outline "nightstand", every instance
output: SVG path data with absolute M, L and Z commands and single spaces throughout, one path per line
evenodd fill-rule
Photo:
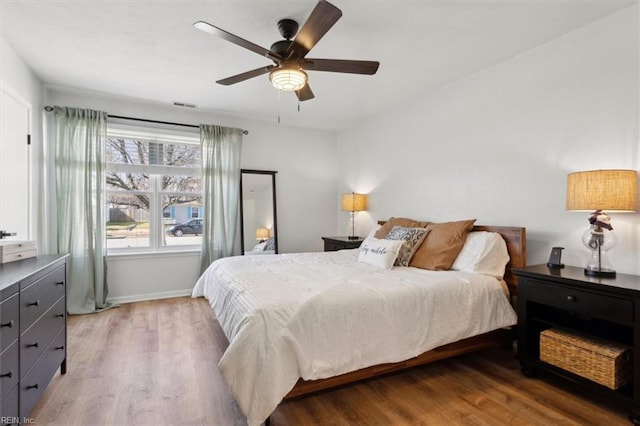
M 363 238 L 354 239 L 350 239 L 346 236 L 336 236 L 332 237 L 321 237 L 324 241 L 324 251 L 335 251 L 345 249 L 352 249 L 359 248 L 361 244 L 364 240 Z
M 518 277 L 518 354 L 523 373 L 529 377 L 541 370 L 576 382 L 593 391 L 622 400 L 630 409 L 629 418 L 636 424 L 640 424 L 640 276 L 618 274 L 616 278 L 602 278 L 585 276 L 582 268 L 568 266 L 561 269 L 553 269 L 543 265 L 535 265 L 513 271 Z M 550 328 L 557 328 L 580 333 L 613 341 L 630 347 L 632 352 L 632 375 L 630 383 L 614 390 L 563 369 L 540 360 L 540 332 Z

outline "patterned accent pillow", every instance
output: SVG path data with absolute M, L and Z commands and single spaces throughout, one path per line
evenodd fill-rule
M 275 250 L 275 242 L 274 237 L 272 237 L 267 240 L 263 250 Z
M 415 252 L 420 246 L 428 234 L 429 230 L 425 228 L 394 226 L 384 239 L 393 240 L 403 240 L 404 242 L 395 261 L 395 266 L 408 266 Z

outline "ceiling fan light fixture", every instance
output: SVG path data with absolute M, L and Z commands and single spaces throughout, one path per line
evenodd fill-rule
M 366 75 L 374 75 L 377 71 L 380 63 L 376 61 L 348 60 L 344 59 L 310 59 L 305 57 L 342 16 L 342 11 L 327 0 L 319 0 L 307 19 L 300 28 L 297 21 L 286 18 L 278 21 L 278 29 L 284 40 L 277 41 L 268 49 L 244 39 L 223 29 L 202 21 L 194 23 L 195 28 L 212 34 L 273 61 L 273 65 L 265 66 L 238 74 L 216 81 L 216 83 L 227 86 L 242 82 L 249 79 L 267 74 L 274 87 L 280 91 L 294 92 L 299 102 L 307 101 L 315 97 L 309 85 L 305 70 Z
M 295 68 L 279 68 L 270 72 L 269 78 L 275 88 L 279 90 L 288 92 L 297 91 L 303 88 L 307 82 L 308 76 L 303 70 Z

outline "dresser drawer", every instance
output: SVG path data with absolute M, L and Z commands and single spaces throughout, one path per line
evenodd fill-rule
M 5 300 L 0 305 L 0 353 L 15 340 L 16 340 L 19 334 L 19 294 L 17 293 Z
M 18 382 L 19 376 L 19 345 L 17 341 L 4 350 L 0 356 L 0 401 L 4 400 L 12 389 Z
M 20 424 L 19 409 L 19 391 L 18 386 L 15 386 L 10 392 L 7 398 L 2 401 L 0 405 L 0 416 L 1 420 L 0 425 L 7 425 Z
M 31 411 L 64 359 L 66 353 L 65 346 L 66 340 L 64 327 L 56 336 L 50 344 L 45 350 L 42 355 L 30 370 L 21 378 L 19 386 L 20 390 L 20 417 L 28 417 Z
M 58 302 L 37 321 L 30 329 L 21 336 L 20 341 L 21 352 L 20 353 L 20 368 L 21 374 L 27 373 L 31 366 L 43 352 L 52 339 L 60 329 L 64 328 L 65 322 L 65 298 L 60 298 Z
M 20 317 L 20 332 L 23 333 L 45 312 L 61 297 L 65 295 L 65 267 L 62 266 L 32 284 L 21 291 L 20 306 L 21 304 Z
M 611 296 L 565 287 L 561 287 L 535 280 L 521 280 L 522 285 L 519 288 L 519 292 L 525 291 L 527 300 L 544 304 L 572 312 L 578 313 L 624 325 L 634 325 L 634 316 L 633 301 L 622 299 Z

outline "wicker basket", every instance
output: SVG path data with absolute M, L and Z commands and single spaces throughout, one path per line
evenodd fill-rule
M 611 389 L 617 389 L 631 380 L 632 354 L 630 347 L 612 341 L 561 329 L 548 329 L 540 333 L 540 360 L 596 382 Z

